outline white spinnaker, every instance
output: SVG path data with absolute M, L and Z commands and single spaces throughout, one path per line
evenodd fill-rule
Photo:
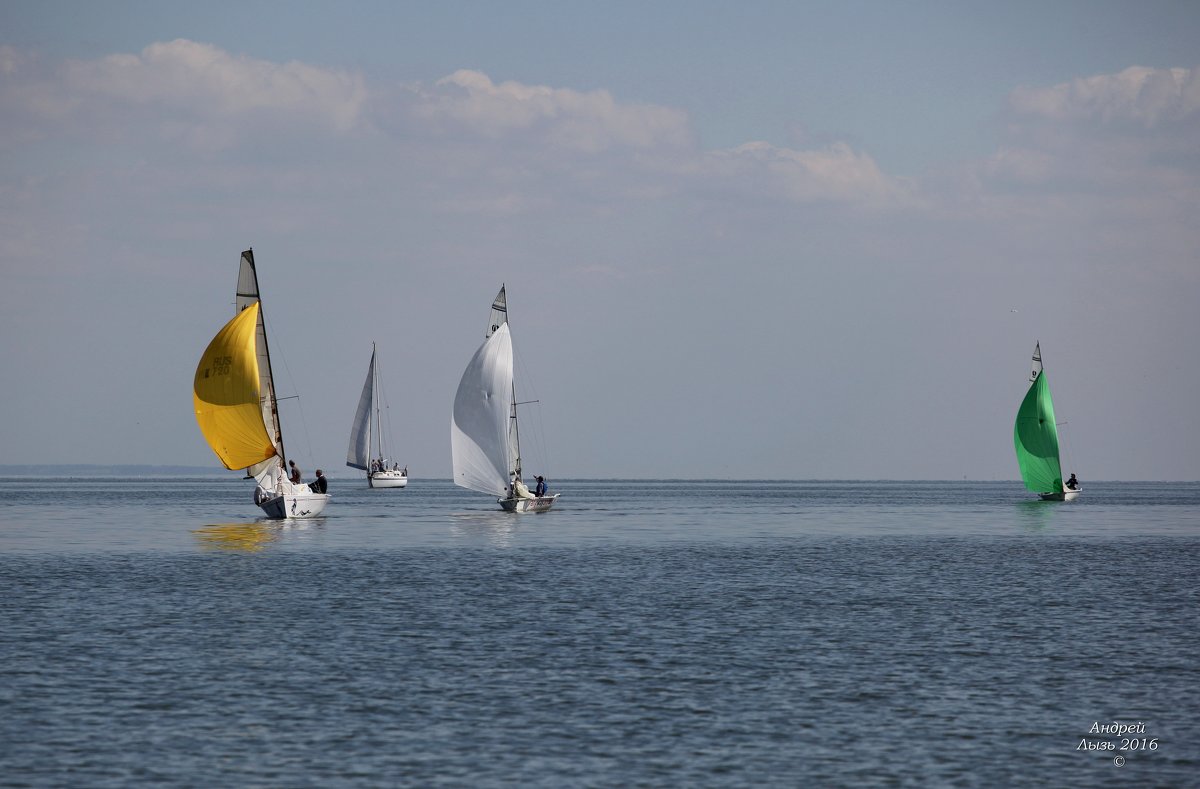
M 506 323 L 500 325 L 475 353 L 463 374 L 455 396 L 451 425 L 451 441 L 454 481 L 459 486 L 479 492 L 506 496 L 512 461 L 509 427 L 512 405 L 513 354 L 510 334 Z
M 1035 346 L 1035 350 L 1032 359 L 1032 368 L 1029 380 L 1031 382 L 1035 381 L 1039 375 L 1043 372 L 1043 364 L 1040 351 L 1040 340 Z
M 376 365 L 376 353 L 373 346 L 372 357 L 352 426 L 346 462 L 348 466 L 366 471 L 370 460 L 370 433 Z

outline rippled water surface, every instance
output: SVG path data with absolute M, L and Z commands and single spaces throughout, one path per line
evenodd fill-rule
M 563 481 L 558 508 L 540 516 L 502 514 L 491 500 L 438 481 L 414 480 L 406 491 L 370 491 L 351 478 L 332 479 L 333 502 L 322 520 L 282 524 L 257 520 L 247 484 L 237 479 L 5 479 L 0 487 L 0 786 L 87 786 L 1195 786 L 1200 769 L 1200 484 L 1091 483 L 1076 503 L 1041 503 L 1011 483 Z M 1136 751 L 1095 727 L 1142 723 Z

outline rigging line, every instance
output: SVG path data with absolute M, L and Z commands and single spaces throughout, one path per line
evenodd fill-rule
M 540 451 L 545 463 L 547 471 L 549 475 L 550 469 L 554 468 L 549 453 L 544 441 Z M 543 436 L 545 435 L 542 413 L 541 408 L 537 409 L 538 429 L 538 433 Z
M 1067 458 L 1070 465 L 1070 470 L 1074 473 L 1075 462 L 1073 456 L 1070 446 L 1066 438 L 1066 431 L 1060 431 L 1061 443 L 1066 452 Z M 1056 426 L 1062 427 L 1068 425 L 1069 421 L 1065 421 L 1056 423 Z
M 527 423 L 526 427 L 527 433 L 532 432 L 532 442 L 536 451 L 536 459 L 544 465 L 548 465 L 548 460 L 541 409 L 537 409 L 538 413 L 538 425 L 532 426 Z M 533 394 L 533 399 L 513 403 L 517 405 L 535 403 L 540 404 L 532 378 L 525 363 L 523 354 L 519 351 L 515 342 L 512 343 L 516 367 L 518 366 L 523 387 Z M 530 431 L 530 427 L 537 428 Z
M 278 389 L 276 385 L 276 403 L 285 400 L 296 400 L 299 410 L 302 430 L 307 448 L 307 454 L 303 457 L 308 464 L 315 464 L 312 451 L 311 439 L 299 394 L 286 397 L 278 397 Z M 282 363 L 287 377 L 293 391 L 298 391 L 294 378 L 290 370 L 282 345 L 277 342 L 275 348 L 275 355 Z M 271 335 L 276 334 L 264 313 L 264 331 Z
M 377 384 L 379 388 L 380 398 L 383 406 L 381 420 L 384 424 L 384 431 L 386 434 L 388 446 L 390 446 L 391 459 L 394 463 L 398 462 L 398 458 L 397 454 L 398 450 L 394 438 L 394 433 L 390 410 L 390 405 L 384 384 L 380 363 L 377 357 L 376 366 L 376 374 Z
M 313 455 L 311 441 L 306 420 L 303 409 L 302 403 L 297 395 L 296 398 L 300 413 L 307 449 L 307 461 L 315 466 L 315 461 Z

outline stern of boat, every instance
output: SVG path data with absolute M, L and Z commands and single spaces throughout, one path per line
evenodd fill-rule
M 380 471 L 368 475 L 368 483 L 371 488 L 402 488 L 407 486 L 408 479 L 407 476 L 398 471 Z
M 274 496 L 261 502 L 260 506 L 268 518 L 277 520 L 292 519 L 303 519 L 320 517 L 331 498 L 331 494 L 307 493 L 295 493 L 291 494 Z
M 1045 501 L 1074 501 L 1080 494 L 1082 489 L 1068 489 L 1060 492 L 1039 493 L 1040 498 Z

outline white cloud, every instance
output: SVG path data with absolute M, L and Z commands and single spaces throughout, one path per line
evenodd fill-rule
M 784 202 L 888 205 L 909 199 L 910 186 L 883 173 L 870 156 L 841 142 L 808 151 L 754 142 L 723 151 L 699 151 L 686 111 L 668 106 L 621 102 L 606 90 L 585 91 L 493 79 L 480 71 L 459 70 L 429 85 L 369 84 L 362 74 L 298 62 L 278 63 L 230 53 L 213 45 L 180 39 L 90 60 L 46 63 L 10 47 L 0 48 L 0 99 L 9 111 L 0 122 L 0 136 L 9 148 L 48 138 L 83 138 L 93 147 L 125 142 L 138 158 L 152 161 L 160 154 L 177 163 L 181 147 L 209 154 L 254 144 L 257 162 L 296 161 L 313 141 L 328 151 L 326 136 L 355 133 L 379 159 L 420 159 L 440 205 L 490 206 L 489 213 L 519 214 L 571 194 L 594 204 L 608 200 L 651 201 L 703 193 L 706 199 L 728 200 L 747 195 Z M 156 154 L 151 142 L 168 144 Z M 338 156 L 357 155 L 340 147 Z M 391 136 L 373 134 L 388 128 Z
M 1134 66 L 1115 74 L 1090 76 L 1045 88 L 1022 87 L 1014 90 L 1009 99 L 1010 108 L 1019 115 L 1039 116 L 1060 121 L 1097 120 L 1105 122 L 1133 122 L 1147 128 L 1183 119 L 1196 114 L 1200 107 L 1200 72 L 1196 69 L 1156 69 Z
M 1115 74 L 1089 76 L 1045 88 L 1022 87 L 1013 91 L 1008 100 L 1009 114 L 1001 147 L 974 168 L 984 190 L 1002 194 L 1016 187 L 1027 201 L 1037 195 L 1088 195 L 1101 204 L 1124 206 L 1132 195 L 1146 202 L 1163 201 L 1164 206 L 1195 203 L 1200 184 L 1195 151 L 1200 150 L 1200 70 L 1179 68 L 1159 70 L 1133 66 Z
M 817 150 L 796 150 L 774 146 L 764 142 L 750 142 L 732 149 L 710 152 L 706 157 L 704 168 L 708 175 L 752 184 L 753 188 L 797 202 L 819 202 L 852 203 L 879 206 L 905 204 L 913 200 L 913 188 L 905 181 L 887 176 L 869 155 L 853 150 L 847 143 L 837 142 Z
M 32 123 L 54 121 L 86 132 L 95 131 L 95 124 L 133 128 L 143 123 L 170 129 L 177 138 L 181 126 L 197 137 L 196 129 L 238 120 L 260 112 L 272 113 L 283 121 L 315 123 L 342 132 L 360 124 L 367 95 L 363 77 L 349 72 L 322 68 L 293 61 L 282 64 L 232 54 L 211 45 L 180 39 L 150 45 L 137 54 L 116 54 L 90 61 L 67 61 L 53 73 L 34 69 L 35 63 L 9 47 L 0 52 L 0 74 L 4 78 L 3 96 L 11 110 L 22 110 Z
M 460 70 L 436 82 L 432 90 L 425 92 L 415 112 L 430 121 L 451 121 L 486 137 L 500 137 L 515 132 L 539 134 L 548 143 L 585 153 L 598 153 L 614 147 L 647 148 L 658 146 L 685 146 L 690 144 L 691 132 L 686 113 L 668 107 L 640 104 L 620 104 L 605 89 L 587 92 L 507 81 L 496 85 L 487 75 L 476 71 Z
M 754 141 L 731 149 L 705 152 L 696 149 L 686 113 L 666 107 L 641 104 L 620 104 L 606 91 L 581 92 L 509 81 L 497 84 L 481 72 L 460 70 L 438 81 L 431 89 L 411 88 L 417 98 L 411 116 L 438 129 L 453 123 L 458 129 L 494 145 L 498 157 L 517 157 L 532 144 L 538 154 L 526 162 L 526 170 L 566 168 L 571 178 L 585 179 L 590 189 L 606 189 L 603 183 L 623 178 L 623 186 L 611 192 L 632 199 L 656 199 L 700 191 L 710 199 L 738 199 L 746 195 L 783 202 L 894 205 L 912 200 L 912 185 L 884 174 L 870 156 L 838 142 L 816 150 L 796 150 Z M 606 168 L 599 171 L 584 164 L 589 158 L 606 154 Z
M 140 55 L 112 55 L 94 63 L 72 63 L 67 72 L 68 84 L 80 90 L 137 104 L 158 103 L 224 115 L 235 115 L 255 110 L 291 112 L 327 119 L 338 130 L 347 130 L 357 122 L 367 93 L 361 76 L 338 70 L 323 69 L 294 61 L 282 64 L 234 55 L 213 46 L 181 39 L 147 46 Z
M 11 46 L 5 45 L 0 45 L 0 75 L 8 75 L 14 73 L 19 66 L 22 59 L 20 52 Z

